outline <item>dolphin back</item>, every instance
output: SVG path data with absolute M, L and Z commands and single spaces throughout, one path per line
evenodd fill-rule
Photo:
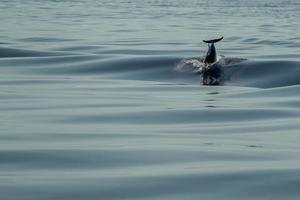
M 215 43 L 220 41 L 224 38 L 222 36 L 221 38 L 209 40 L 203 40 L 203 42 L 208 43 Z

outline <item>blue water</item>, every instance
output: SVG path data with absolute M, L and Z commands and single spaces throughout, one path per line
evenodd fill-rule
M 118 0 L 29 0 L 25 2 L 20 0 L 1 0 L 0 5 L 0 110 L 0 199 L 17 200 L 47 199 L 110 200 L 141 200 L 223 199 L 230 200 L 250 199 L 257 200 L 276 199 L 298 200 L 300 196 L 299 186 L 300 182 L 300 77 L 300 3 L 296 0 L 209 0 Z M 202 86 L 200 75 L 195 67 L 186 63 L 202 58 L 206 54 L 207 46 L 202 40 L 216 38 L 224 35 L 224 40 L 216 44 L 219 55 L 223 55 L 225 80 L 223 86 Z

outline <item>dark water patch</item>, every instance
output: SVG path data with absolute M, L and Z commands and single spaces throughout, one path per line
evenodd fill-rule
M 190 125 L 185 129 L 175 129 L 180 126 L 175 125 L 173 130 L 168 133 L 172 135 L 173 133 L 181 134 L 186 132 L 193 133 L 196 135 L 201 134 L 217 135 L 218 137 L 222 135 L 237 137 L 240 136 L 244 137 L 247 135 L 254 135 L 254 137 L 259 135 L 261 136 L 266 135 L 267 137 L 271 137 L 275 134 L 279 134 L 284 137 L 287 135 L 281 135 L 284 133 L 288 133 L 288 135 L 291 133 L 297 134 L 300 127 L 299 123 L 297 118 L 293 119 L 294 118 L 280 118 L 282 119 L 263 120 L 259 119 L 256 121 L 253 120 L 249 121 L 245 121 L 234 123 L 212 123 L 202 124 L 198 123 L 198 127 L 196 123 Z M 193 130 L 192 127 L 196 127 Z
M 235 93 L 231 93 L 230 96 L 224 95 L 223 93 L 224 96 L 236 98 L 248 98 L 248 99 L 252 98 L 256 98 L 260 97 L 261 100 L 266 99 L 279 99 L 280 97 L 285 98 L 291 98 L 291 99 L 300 97 L 300 85 L 294 85 L 292 86 L 287 86 L 274 88 L 270 88 L 261 90 L 245 91 L 241 90 L 240 92 Z M 290 99 L 285 99 L 288 100 Z
M 93 108 L 91 109 L 107 108 L 105 109 L 112 108 L 116 109 L 119 108 L 137 108 L 143 106 L 143 104 L 133 103 L 107 103 L 91 104 L 87 103 L 77 104 L 69 104 L 45 105 L 39 105 L 32 103 L 25 103 L 24 101 L 20 104 L 22 105 L 15 103 L 15 105 L 13 106 L 6 106 L 4 107 L 0 106 L 0 110 L 3 111 L 28 111 L 29 113 L 37 110 L 41 111 L 50 110 L 57 110 L 59 111 L 73 109 L 86 109 Z M 9 98 L 13 99 L 10 95 Z M 1 99 L 3 95 L 0 95 Z M 5 98 L 8 99 L 8 97 Z
M 37 42 L 41 43 L 48 42 L 66 42 L 70 41 L 74 42 L 75 41 L 79 41 L 75 39 L 58 38 L 42 37 L 28 37 L 30 38 L 25 38 L 19 39 L 16 41 L 25 42 Z
M 45 79 L 47 80 L 39 79 L 30 79 L 26 80 L 0 80 L 0 86 L 9 85 L 32 85 L 39 84 L 37 85 L 46 84 L 58 84 L 65 83 L 65 81 L 61 80 L 55 80 L 47 79 L 49 80 Z
M 55 198 L 68 200 L 95 199 L 99 197 L 115 200 L 128 199 L 149 199 L 153 200 L 162 199 L 227 199 L 238 200 L 250 196 L 248 199 L 264 200 L 267 196 L 273 199 L 283 199 L 287 197 L 292 200 L 296 200 L 300 193 L 298 189 L 299 181 L 297 178 L 300 173 L 298 168 L 284 167 L 281 170 L 274 167 L 267 169 L 264 162 L 257 162 L 255 167 L 250 163 L 235 163 L 230 163 L 232 168 L 228 170 L 228 164 L 222 168 L 213 172 L 207 169 L 200 173 L 201 165 L 198 165 L 198 170 L 194 168 L 185 168 L 186 171 L 180 170 L 173 171 L 165 168 L 159 170 L 165 174 L 142 173 L 138 170 L 130 173 L 126 171 L 120 172 L 116 174 L 110 173 L 103 177 L 96 174 L 92 175 L 88 174 L 83 177 L 77 177 L 76 171 L 65 173 L 50 174 L 51 178 L 45 178 L 46 175 L 34 176 L 21 176 L 14 177 L 15 182 L 10 182 L 1 185 L 1 194 L 8 200 L 10 196 L 14 199 L 51 199 Z M 30 184 L 26 184 L 28 178 L 31 178 Z M 147 168 L 150 172 L 156 168 L 151 169 Z M 212 168 L 210 165 L 205 167 Z M 238 164 L 241 164 L 239 169 Z M 250 165 L 247 168 L 246 164 Z M 252 191 L 249 195 L 249 190 Z M 18 191 L 17 195 L 15 191 Z
M 86 45 L 77 46 L 73 45 L 75 46 L 64 46 L 56 48 L 53 50 L 62 51 L 70 51 L 70 52 L 74 51 L 84 53 L 90 52 L 94 52 L 96 50 L 101 50 L 99 49 L 103 50 L 107 49 L 110 47 L 103 45 L 92 45 L 84 46 Z
M 265 146 L 259 145 L 247 145 L 247 147 L 252 148 L 263 148 Z
M 238 64 L 225 67 L 225 72 L 228 78 L 227 84 L 231 85 L 246 86 L 265 88 L 281 87 L 285 86 L 298 85 L 300 84 L 299 73 L 300 75 L 300 62 L 294 61 L 249 61 Z
M 242 40 L 240 39 L 243 37 L 239 36 L 228 36 L 227 38 L 226 36 L 226 41 L 230 41 L 230 42 Z
M 0 59 L 0 65 L 5 66 L 11 68 L 34 68 L 50 68 L 50 69 L 56 65 L 60 66 L 67 65 L 83 65 L 87 62 L 91 62 L 97 60 L 101 60 L 107 58 L 109 58 L 109 56 L 96 55 L 63 55 L 65 54 L 58 56 L 52 55 L 54 56 L 29 57 L 13 58 Z
M 141 39 L 133 39 L 119 40 L 115 40 L 112 42 L 105 42 L 100 44 L 105 45 L 106 45 L 112 48 L 116 48 L 133 47 L 138 47 L 141 49 L 147 50 L 149 48 L 153 49 L 153 47 L 168 47 L 170 48 L 165 48 L 168 50 L 174 50 L 174 48 L 169 49 L 171 48 L 170 47 L 175 47 L 173 46 L 185 48 L 189 45 L 195 45 L 194 43 L 190 43 L 182 41 L 183 42 L 179 41 L 175 40 L 176 41 L 154 41 L 151 39 L 143 38 Z M 199 46 L 197 43 L 197 47 L 199 48 Z
M 50 52 L 44 51 L 38 51 L 30 50 L 20 49 L 4 47 L 0 47 L 0 58 L 18 57 L 35 57 L 52 56 L 62 56 L 67 54 L 63 52 L 54 52 L 48 51 Z
M 251 109 L 208 109 L 194 110 L 178 110 L 156 111 L 124 112 L 113 114 L 84 115 L 78 116 L 71 116 L 59 117 L 58 120 L 54 120 L 58 123 L 79 123 L 86 124 L 84 123 L 113 124 L 202 124 L 209 123 L 213 124 L 216 123 L 225 124 L 234 122 L 238 121 L 240 122 L 247 121 L 247 122 L 259 120 L 261 121 L 266 120 L 274 120 L 274 119 L 299 117 L 299 113 L 295 112 L 276 109 L 259 109 L 255 108 Z
M 110 31 L 112 32 L 116 32 L 129 33 L 133 33 L 137 31 L 138 30 L 132 29 L 114 29 Z
M 294 42 L 289 41 L 277 40 L 269 40 L 265 39 L 263 40 L 259 40 L 250 42 L 253 44 L 262 45 L 262 44 L 267 45 L 277 46 L 275 45 L 283 46 L 289 45 Z
M 156 50 L 138 49 L 111 49 L 113 50 L 109 50 L 101 51 L 103 50 L 98 51 L 94 51 L 94 53 L 103 54 L 121 55 L 134 55 L 151 56 L 157 56 L 162 55 L 166 56 L 167 55 L 182 54 L 183 52 L 182 50 Z M 192 50 L 188 51 L 184 51 L 184 55 L 185 54 L 194 53 L 194 51 L 190 51 Z
M 287 60 L 287 62 L 289 58 L 291 62 L 296 61 L 300 62 L 299 61 L 299 55 L 296 50 L 295 52 L 288 54 L 283 53 L 277 54 L 261 55 L 256 56 L 254 59 L 260 59 L 270 61 L 278 61 Z
M 211 92 L 207 93 L 207 95 L 217 95 L 221 93 L 218 92 Z
M 23 170 L 43 169 L 48 170 L 66 169 L 70 170 L 79 169 L 88 169 L 119 168 L 150 165 L 161 164 L 168 164 L 181 162 L 182 163 L 186 162 L 224 160 L 242 160 L 246 161 L 251 160 L 261 160 L 264 156 L 249 155 L 247 156 L 241 157 L 239 153 L 228 153 L 204 151 L 195 151 L 165 150 L 146 150 L 140 149 L 139 151 L 122 149 L 99 149 L 85 150 L 81 149 L 77 150 L 75 149 L 71 150 L 60 149 L 56 150 L 0 150 L 0 169 L 5 170 L 12 170 L 20 168 Z
M 0 45 L 9 45 L 13 43 L 5 42 L 0 42 Z
M 27 100 L 32 100 L 32 97 L 27 96 L 29 95 L 13 94 L 6 94 L 0 93 L 0 102 L 3 104 L 11 103 L 14 100 L 18 100 L 22 99 L 22 101 Z
M 260 39 L 258 38 L 245 38 L 239 42 L 249 43 L 253 43 L 258 41 Z
M 34 141 L 46 142 L 44 141 L 52 142 L 67 142 L 79 140 L 80 141 L 89 140 L 93 140 L 97 139 L 101 140 L 122 139 L 127 139 L 148 138 L 152 138 L 157 136 L 154 134 L 149 134 L 127 133 L 85 133 L 87 132 L 79 133 L 60 133 L 56 132 L 46 133 L 28 133 L 20 132 L 22 133 L 6 134 L 0 135 L 0 140 L 9 142 L 16 141 L 20 141 L 20 140 L 29 142 Z
M 146 78 L 145 80 L 164 80 L 164 77 L 168 77 L 172 76 L 173 68 L 180 59 L 175 57 L 144 57 L 124 58 L 120 58 L 108 59 L 104 60 L 88 61 L 84 63 L 80 63 L 66 64 L 54 66 L 50 68 L 48 67 L 42 67 L 33 69 L 30 71 L 34 72 L 46 74 L 55 74 L 59 75 L 62 74 L 85 75 L 108 75 L 108 74 L 112 77 L 116 77 L 121 78 L 142 80 Z
M 288 97 L 287 96 L 285 100 L 281 99 L 270 102 L 263 103 L 261 104 L 267 106 L 271 105 L 277 107 L 286 108 L 295 109 L 293 110 L 298 110 L 300 107 L 300 102 L 299 98 L 292 99 Z

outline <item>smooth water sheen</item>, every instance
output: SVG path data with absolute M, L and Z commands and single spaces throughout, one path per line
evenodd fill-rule
M 35 199 L 50 200 L 184 200 L 267 200 L 298 200 L 300 195 L 300 4 L 297 0 L 132 0 L 1 0 L 0 5 L 0 143 L 0 200 L 31 200 Z M 185 65 L 184 61 L 202 57 L 208 47 L 201 39 L 212 39 L 224 35 L 224 40 L 216 44 L 218 53 L 225 56 L 224 72 L 226 77 L 225 86 L 201 86 L 199 73 L 191 66 Z

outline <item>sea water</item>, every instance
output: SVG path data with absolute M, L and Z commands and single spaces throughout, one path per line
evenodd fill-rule
M 7 200 L 57 199 L 70 200 L 184 200 L 209 200 L 274 199 L 298 200 L 300 195 L 300 4 L 298 0 L 132 0 L 0 0 L 0 9 L 0 199 Z M 224 40 L 216 44 L 217 52 L 226 59 L 224 70 L 226 78 L 223 86 L 202 86 L 200 74 L 191 66 L 182 63 L 203 57 L 208 47 L 202 39 L 213 39 L 224 35 Z

